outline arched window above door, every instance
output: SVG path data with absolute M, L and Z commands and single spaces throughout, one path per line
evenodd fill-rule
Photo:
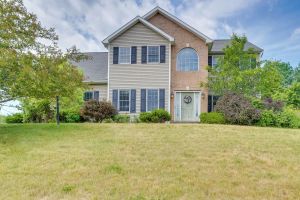
M 177 55 L 176 66 L 176 70 L 179 71 L 198 71 L 199 69 L 199 61 L 197 52 L 192 48 L 185 48 L 181 50 L 180 50 L 178 54 Z

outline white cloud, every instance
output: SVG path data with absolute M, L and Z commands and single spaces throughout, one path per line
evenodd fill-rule
M 36 14 L 44 26 L 55 28 L 57 33 L 60 37 L 59 46 L 64 49 L 76 45 L 81 51 L 104 51 L 106 50 L 101 43 L 102 40 L 122 25 L 137 15 L 143 15 L 149 11 L 154 7 L 158 5 L 167 10 L 205 34 L 212 38 L 217 38 L 219 32 L 226 32 L 231 35 L 230 31 L 238 32 L 243 30 L 241 26 L 231 27 L 221 21 L 228 17 L 232 17 L 257 4 L 260 0 L 247 0 L 242 1 L 238 0 L 205 0 L 201 1 L 195 0 L 183 0 L 180 4 L 175 7 L 170 0 L 142 0 L 138 3 L 134 0 L 112 0 L 108 1 L 104 0 L 63 0 L 54 0 L 45 2 L 40 0 L 24 0 L 24 3 L 28 10 Z
M 291 35 L 292 40 L 293 38 L 297 38 L 300 37 L 300 27 L 299 27 L 295 29 L 294 30 Z

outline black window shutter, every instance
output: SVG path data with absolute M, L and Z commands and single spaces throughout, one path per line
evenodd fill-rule
M 130 109 L 130 113 L 136 113 L 136 91 L 137 90 L 133 89 L 131 91 Z
M 131 49 L 131 64 L 136 64 L 137 62 L 137 47 L 136 46 L 132 46 Z
M 118 64 L 119 49 L 119 47 L 113 47 L 113 64 Z
M 142 53 L 141 58 L 141 63 L 144 63 L 142 64 L 147 63 L 147 46 L 142 46 L 142 48 L 141 55 Z
M 214 96 L 208 95 L 208 112 L 212 112 L 213 107 L 212 109 L 213 104 L 212 106 L 213 103 L 213 99 L 212 101 L 213 97 Z
M 141 112 L 146 112 L 146 89 L 141 89 Z
M 86 101 L 87 101 L 88 97 L 88 93 L 86 92 L 84 92 L 84 95 L 83 100 Z
M 99 101 L 99 91 L 94 91 L 94 100 Z
M 112 101 L 114 102 L 112 102 L 114 107 L 118 110 L 118 90 L 113 90 L 113 94 Z
M 166 62 L 166 58 L 165 60 L 166 56 L 166 46 L 165 45 L 161 45 L 160 48 L 160 63 L 165 63 Z
M 212 66 L 212 56 L 208 56 L 208 66 Z
M 161 109 L 165 109 L 165 89 L 159 89 L 159 108 Z

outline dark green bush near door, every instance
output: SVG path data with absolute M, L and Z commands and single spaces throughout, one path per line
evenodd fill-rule
M 171 115 L 166 111 L 162 109 L 158 109 L 150 112 L 145 112 L 140 114 L 139 118 L 141 122 L 150 123 L 163 123 L 171 120 Z
M 215 112 L 211 112 L 209 113 L 201 113 L 200 117 L 200 121 L 201 123 L 214 124 L 225 124 L 225 119 L 223 114 L 221 113 Z

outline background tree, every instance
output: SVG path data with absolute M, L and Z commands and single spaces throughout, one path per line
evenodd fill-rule
M 300 82 L 300 64 L 299 62 L 298 67 L 297 66 L 294 70 L 294 82 Z
M 245 45 L 247 41 L 246 36 L 240 36 L 233 34 L 231 41 L 231 45 L 224 48 L 224 56 L 219 58 L 216 66 L 208 68 L 209 72 L 208 83 L 205 85 L 216 94 L 221 95 L 230 92 L 241 94 L 243 94 L 246 96 L 258 96 L 256 95 L 268 96 L 270 95 L 281 86 L 282 77 L 277 69 L 272 65 L 265 67 L 261 67 L 261 63 L 257 62 L 257 54 L 251 49 L 245 49 Z
M 291 85 L 294 80 L 294 71 L 293 67 L 289 63 L 278 61 L 270 61 L 270 60 L 265 62 L 265 67 L 267 67 L 271 66 L 275 67 L 278 71 L 283 77 L 282 83 L 284 87 Z
M 48 29 L 42 26 L 35 15 L 27 11 L 21 0 L 0 0 L 0 90 L 0 104 L 12 100 L 22 98 L 49 99 L 58 96 L 65 96 L 69 97 L 73 95 L 76 88 L 84 87 L 82 82 L 83 76 L 81 72 L 68 61 L 70 60 L 79 60 L 84 58 L 75 47 L 68 49 L 65 53 L 60 50 L 57 45 L 58 38 L 53 28 Z

